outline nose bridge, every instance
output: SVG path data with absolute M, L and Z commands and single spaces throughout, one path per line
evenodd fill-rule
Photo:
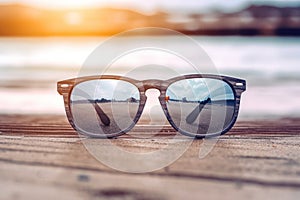
M 158 89 L 160 92 L 162 88 L 162 85 L 163 81 L 161 80 L 154 79 L 150 79 L 148 80 L 144 80 L 143 83 L 143 88 L 144 86 L 145 91 L 149 89 Z

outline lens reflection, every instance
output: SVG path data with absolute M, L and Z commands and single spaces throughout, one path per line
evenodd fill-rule
M 235 102 L 235 98 L 233 90 L 226 82 L 217 79 L 203 78 L 191 78 L 193 79 L 180 80 L 170 85 L 166 91 L 167 107 L 170 117 L 177 128 L 192 135 L 199 135 L 214 134 L 222 132 L 230 123 L 234 114 Z
M 102 80 L 92 80 L 83 82 L 76 85 L 72 91 L 70 99 L 71 110 L 76 128 L 80 130 L 81 132 L 89 134 L 98 135 L 117 134 L 129 128 L 133 125 L 139 107 L 140 99 L 138 88 L 132 84 L 128 82 L 120 80 L 104 79 Z

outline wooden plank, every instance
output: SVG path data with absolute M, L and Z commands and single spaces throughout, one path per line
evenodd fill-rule
M 234 198 L 253 199 L 263 198 L 276 199 L 298 199 L 300 194 L 300 120 L 296 119 L 238 122 L 229 134 L 220 137 L 213 149 L 205 158 L 199 160 L 199 150 L 204 140 L 195 140 L 181 158 L 169 166 L 155 172 L 139 174 L 129 174 L 116 171 L 105 166 L 90 155 L 75 132 L 71 129 L 64 116 L 41 116 L 1 115 L 0 120 L 0 183 L 1 189 L 0 199 L 41 199 L 41 197 L 50 199 L 63 197 L 73 199 L 126 199 L 198 199 L 202 197 L 206 199 L 230 199 Z M 125 136 L 112 140 L 115 144 L 125 149 L 133 151 L 149 151 L 162 147 L 165 143 L 166 139 L 175 132 L 168 126 L 164 127 L 156 137 L 145 138 L 145 134 L 155 130 L 155 127 L 146 127 L 148 132 L 144 132 L 145 128 L 141 126 L 134 130 L 134 136 L 143 136 L 143 138 L 135 138 L 131 136 Z M 101 140 L 97 141 L 101 144 Z

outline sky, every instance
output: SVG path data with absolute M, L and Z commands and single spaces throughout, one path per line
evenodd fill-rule
M 259 4 L 264 4 L 281 6 L 292 5 L 300 5 L 300 0 L 190 0 L 186 1 L 182 0 L 144 0 L 146 1 L 138 0 L 0 0 L 0 3 L 19 3 L 36 6 L 50 8 L 71 8 L 101 6 L 109 6 L 114 7 L 135 9 L 144 12 L 153 12 L 156 10 L 163 10 L 180 12 L 189 11 L 203 11 L 208 10 L 212 8 L 218 8 L 227 11 L 237 10 L 242 8 L 252 3 Z

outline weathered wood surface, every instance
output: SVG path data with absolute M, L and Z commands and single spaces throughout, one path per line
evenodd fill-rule
M 300 199 L 300 119 L 290 119 L 263 121 L 238 122 L 229 134 L 220 137 L 214 149 L 203 159 L 199 159 L 198 154 L 202 140 L 195 140 L 183 156 L 171 165 L 163 169 L 151 173 L 137 174 L 122 173 L 104 166 L 89 154 L 80 140 L 67 122 L 65 116 L 25 116 L 3 115 L 0 118 L 0 199 Z M 164 145 L 165 137 L 171 136 L 173 129 L 166 126 L 155 139 L 140 139 L 126 136 L 113 140 L 120 146 L 131 149 L 139 149 L 156 148 L 160 145 Z M 140 127 L 134 130 L 135 135 L 144 135 L 151 131 L 151 127 Z M 128 141 L 134 141 L 132 146 L 128 146 Z

